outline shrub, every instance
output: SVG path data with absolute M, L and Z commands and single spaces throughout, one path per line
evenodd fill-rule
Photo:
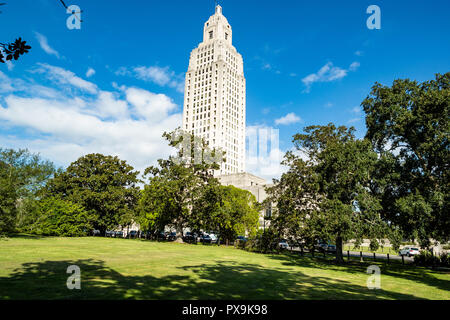
M 440 258 L 441 266 L 446 267 L 450 267 L 450 260 L 449 253 L 443 252 L 442 254 L 441 252 Z
M 235 246 L 240 249 L 245 249 L 246 247 L 247 241 L 242 241 L 238 239 L 236 240 L 235 241 Z
M 83 207 L 70 201 L 60 199 L 51 197 L 38 202 L 34 214 L 37 219 L 30 230 L 31 233 L 52 236 L 66 236 L 70 237 L 87 236 L 92 227 L 89 215 Z
M 423 251 L 418 255 L 414 256 L 414 261 L 416 265 L 420 266 L 424 266 L 428 267 L 432 266 L 445 267 L 449 267 L 449 258 L 447 253 L 441 253 L 441 255 L 437 256 L 432 254 L 428 251 Z
M 277 238 L 275 234 L 271 229 L 267 229 L 265 232 L 262 230 L 258 230 L 258 233 L 253 237 L 246 241 L 244 244 L 238 245 L 239 247 L 248 251 L 254 252 L 265 253 L 272 253 L 278 251 L 278 245 Z

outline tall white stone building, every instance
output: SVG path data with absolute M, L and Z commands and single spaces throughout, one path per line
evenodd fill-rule
M 190 54 L 189 68 L 186 74 L 185 87 L 185 92 L 182 129 L 204 139 L 211 149 L 220 148 L 226 152 L 226 162 L 221 164 L 221 169 L 216 172 L 217 175 L 225 175 L 241 173 L 245 172 L 245 141 L 246 135 L 245 131 L 246 117 L 246 83 L 244 75 L 243 59 L 232 43 L 232 29 L 226 18 L 222 13 L 222 6 L 216 5 L 215 12 L 204 25 L 203 40 Z
M 219 148 L 226 152 L 226 162 L 221 164 L 221 168 L 214 173 L 223 186 L 231 185 L 249 191 L 255 196 L 257 201 L 262 202 L 267 196 L 265 190 L 266 180 L 245 172 L 246 112 L 246 81 L 244 76 L 243 59 L 232 43 L 232 29 L 226 18 L 222 13 L 222 6 L 216 5 L 215 12 L 204 25 L 203 40 L 190 54 L 190 60 L 185 82 L 185 93 L 182 129 L 203 139 L 208 143 L 210 148 Z M 260 228 L 267 227 L 265 209 L 261 211 Z

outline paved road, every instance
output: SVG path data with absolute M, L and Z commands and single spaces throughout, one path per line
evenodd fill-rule
M 373 261 L 374 257 L 373 258 L 373 253 L 367 252 L 362 252 L 363 260 L 366 261 Z M 376 254 L 376 260 L 387 260 L 387 254 L 377 253 Z M 402 257 L 398 255 L 391 255 L 390 253 L 389 258 L 390 260 L 401 261 Z M 360 257 L 360 252 L 354 251 L 350 251 L 349 253 L 351 257 L 361 258 Z M 409 257 L 405 256 L 404 259 L 405 263 L 411 263 L 415 260 L 411 257 Z M 300 248 L 294 246 L 293 251 L 300 251 Z M 347 251 L 343 251 L 344 258 L 348 257 L 347 256 Z M 315 255 L 319 256 L 323 253 L 316 252 Z M 335 253 L 328 253 L 330 255 Z M 306 249 L 305 252 L 307 252 Z
M 373 260 L 373 253 L 366 252 L 362 252 L 363 259 L 366 260 Z M 376 253 L 376 259 L 382 259 L 387 260 L 387 254 L 380 253 Z M 402 257 L 398 255 L 394 255 L 390 254 L 389 257 L 390 260 L 396 260 L 401 261 Z M 353 257 L 360 257 L 360 252 L 352 251 L 350 251 L 350 256 Z M 411 257 L 409 257 L 405 256 L 404 259 L 405 263 L 411 263 L 415 260 Z M 347 256 L 347 251 L 343 251 L 344 256 Z

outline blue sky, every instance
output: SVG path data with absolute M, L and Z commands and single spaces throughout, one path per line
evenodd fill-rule
M 214 0 L 178 1 L 64 0 L 67 5 L 77 4 L 83 11 L 81 30 L 69 30 L 66 26 L 67 15 L 59 0 L 4 0 L 8 5 L 1 7 L 0 21 L 1 41 L 11 41 L 21 35 L 32 46 L 32 50 L 13 64 L 0 65 L 0 147 L 26 147 L 64 167 L 83 154 L 93 152 L 117 154 L 141 170 L 170 151 L 162 140 L 161 133 L 180 125 L 183 99 L 183 78 L 188 66 L 189 53 L 202 39 L 203 24 L 214 11 Z M 223 12 L 233 28 L 233 44 L 243 56 L 247 88 L 247 127 L 279 128 L 281 153 L 291 148 L 292 135 L 309 125 L 333 122 L 338 125 L 355 126 L 359 138 L 365 134 L 364 117 L 359 105 L 376 81 L 389 86 L 395 78 L 408 78 L 423 81 L 433 78 L 434 74 L 448 72 L 450 68 L 450 1 L 424 1 L 364 1 L 227 0 L 222 2 Z M 369 30 L 366 25 L 368 6 L 374 4 L 381 8 L 381 30 Z M 250 166 L 249 171 L 270 178 L 271 174 L 263 173 Z

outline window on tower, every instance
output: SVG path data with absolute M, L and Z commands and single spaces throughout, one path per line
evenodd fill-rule
M 209 39 L 213 39 L 213 31 L 210 31 L 209 34 Z
M 228 40 L 228 33 L 225 33 L 225 40 Z

